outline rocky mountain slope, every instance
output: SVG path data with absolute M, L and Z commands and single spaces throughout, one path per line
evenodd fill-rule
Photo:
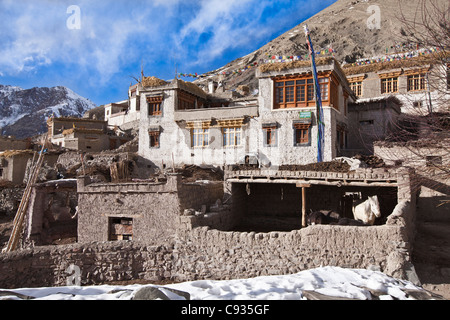
M 52 115 L 58 117 L 67 116 L 82 117 L 86 111 L 96 107 L 94 103 L 82 97 L 65 87 L 59 86 L 50 88 L 44 87 L 39 88 L 23 89 L 19 87 L 0 85 L 0 134 L 16 136 L 18 138 L 25 138 L 40 134 L 46 131 L 46 119 Z
M 405 49 L 407 44 L 403 36 L 404 32 L 402 29 L 404 25 L 400 19 L 401 13 L 408 19 L 413 17 L 421 0 L 338 0 L 332 5 L 273 40 L 259 49 L 241 58 L 236 59 L 223 67 L 205 74 L 214 75 L 239 69 L 249 65 L 260 64 L 270 56 L 303 56 L 308 53 L 303 25 L 308 24 L 315 51 L 325 50 L 331 48 L 335 51 L 334 55 L 336 59 L 342 63 L 351 63 L 360 58 L 369 57 L 385 54 L 387 48 L 389 53 L 394 53 L 397 45 L 397 50 Z M 248 85 L 252 89 L 257 88 L 257 81 L 255 77 L 255 68 L 251 68 L 237 75 L 235 74 L 225 76 L 224 80 L 228 86 L 234 88 L 242 84 Z M 446 0 L 437 0 L 437 2 L 445 4 Z M 204 78 L 196 81 L 201 83 L 208 78 Z M 376 23 L 379 16 L 379 25 Z

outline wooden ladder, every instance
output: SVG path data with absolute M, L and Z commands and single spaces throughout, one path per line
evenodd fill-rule
M 45 139 L 37 161 L 33 166 L 35 156 L 32 160 L 31 174 L 29 178 L 21 201 L 15 217 L 13 223 L 13 229 L 9 240 L 7 246 L 2 250 L 5 252 L 9 252 L 14 251 L 17 247 L 20 238 L 22 234 L 24 219 L 27 210 L 32 189 L 32 187 L 36 182 L 41 168 L 44 160 L 44 152 L 47 140 L 47 136 L 46 134 Z

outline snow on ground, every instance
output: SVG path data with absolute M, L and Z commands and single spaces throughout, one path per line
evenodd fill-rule
M 338 298 L 345 298 L 365 300 L 372 299 L 369 289 L 378 293 L 379 299 L 391 300 L 396 299 L 403 300 L 414 299 L 403 291 L 413 290 L 425 291 L 407 281 L 392 278 L 380 272 L 361 269 L 348 269 L 337 267 L 322 267 L 317 269 L 306 270 L 293 275 L 271 276 L 265 276 L 247 279 L 231 280 L 201 280 L 161 286 L 156 286 L 160 288 L 168 288 L 188 292 L 191 300 L 307 300 L 302 291 L 313 291 L 317 293 Z M 107 285 L 80 287 L 79 286 L 18 289 L 0 291 L 7 291 L 34 298 L 38 300 L 130 300 L 138 290 L 146 286 L 154 286 L 156 285 L 136 285 L 119 286 Z M 8 295 L 4 292 L 2 297 L 0 294 L 0 299 L 10 299 L 21 300 L 20 296 Z M 183 300 L 183 297 L 172 294 L 171 300 Z

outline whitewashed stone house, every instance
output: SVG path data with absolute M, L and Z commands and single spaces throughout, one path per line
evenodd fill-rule
M 264 166 L 278 166 L 288 164 L 305 164 L 317 161 L 317 119 L 313 80 L 310 63 L 302 61 L 291 63 L 272 64 L 269 68 L 260 68 L 257 75 L 259 79 L 259 95 L 244 95 L 211 86 L 208 93 L 195 84 L 176 79 L 171 82 L 157 81 L 150 82 L 148 86 L 139 85 L 140 103 L 140 119 L 139 154 L 158 167 L 187 164 L 220 166 L 255 161 Z M 355 97 L 339 64 L 332 58 L 318 59 L 318 74 L 323 105 L 325 133 L 324 161 L 330 161 L 334 158 L 341 155 L 346 146 L 348 127 L 348 103 L 354 101 Z

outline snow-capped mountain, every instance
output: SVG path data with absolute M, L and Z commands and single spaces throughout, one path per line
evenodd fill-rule
M 94 103 L 82 97 L 66 87 L 59 86 L 50 88 L 44 87 L 37 87 L 29 89 L 6 85 L 0 85 L 0 134 L 16 136 L 18 138 L 24 138 L 43 133 L 47 130 L 46 123 L 47 118 L 53 115 L 56 117 L 65 117 L 69 116 L 76 117 L 82 117 L 86 111 L 96 107 Z

